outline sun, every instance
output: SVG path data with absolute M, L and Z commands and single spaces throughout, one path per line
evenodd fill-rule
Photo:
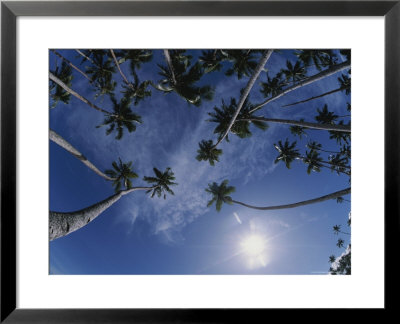
M 251 256 L 256 257 L 261 255 L 264 251 L 266 247 L 266 243 L 263 237 L 260 236 L 255 234 L 252 234 L 244 240 L 242 241 L 241 245 L 245 253 Z

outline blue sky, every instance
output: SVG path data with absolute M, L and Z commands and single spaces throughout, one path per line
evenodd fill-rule
M 50 127 L 67 140 L 101 170 L 111 169 L 111 162 L 120 158 L 124 161 L 133 161 L 133 170 L 140 175 L 133 185 L 143 185 L 142 176 L 153 176 L 153 166 L 161 170 L 171 167 L 176 177 L 175 195 L 165 199 L 151 198 L 143 192 L 134 192 L 122 198 L 87 226 L 62 238 L 50 242 L 50 274 L 57 274 L 283 274 L 323 274 L 329 270 L 329 255 L 339 255 L 344 251 L 335 246 L 338 237 L 333 234 L 332 226 L 340 223 L 345 231 L 351 203 L 338 204 L 334 200 L 298 208 L 275 211 L 258 211 L 235 205 L 224 205 L 219 213 L 213 207 L 207 208 L 208 195 L 205 191 L 207 184 L 227 179 L 236 189 L 231 198 L 254 205 L 263 206 L 291 203 L 324 195 L 348 187 L 348 177 L 325 170 L 308 175 L 304 164 L 295 161 L 289 170 L 282 164 L 273 164 L 278 153 L 272 145 L 279 140 L 296 140 L 298 148 L 302 151 L 310 138 L 323 144 L 324 148 L 336 150 L 337 146 L 326 131 L 309 130 L 309 137 L 302 140 L 293 136 L 286 125 L 273 124 L 264 132 L 252 127 L 253 137 L 242 139 L 230 134 L 230 143 L 223 142 L 219 147 L 224 150 L 219 163 L 214 166 L 195 160 L 198 143 L 203 139 L 217 139 L 213 132 L 215 125 L 206 121 L 212 108 L 233 97 L 239 100 L 240 89 L 247 84 L 248 78 L 227 77 L 221 71 L 204 75 L 199 84 L 212 84 L 215 88 L 215 96 L 212 102 L 204 101 L 200 107 L 191 106 L 176 94 L 164 94 L 152 89 L 152 95 L 131 109 L 142 117 L 143 122 L 133 134 L 127 132 L 119 142 L 112 135 L 106 136 L 104 128 L 94 128 L 103 122 L 103 115 L 72 96 L 68 105 L 60 103 L 50 111 Z M 93 204 L 113 194 L 111 183 L 100 177 L 59 146 L 50 141 L 50 211 L 74 211 Z M 346 104 L 351 99 L 341 92 L 304 104 L 282 109 L 282 105 L 337 88 L 339 73 L 318 82 L 295 91 L 271 103 L 259 111 L 259 115 L 276 118 L 313 120 L 316 110 L 325 104 L 338 115 L 347 115 Z M 71 88 L 105 109 L 111 110 L 111 103 L 107 97 L 94 99 L 94 92 L 85 78 L 75 72 Z M 161 80 L 157 63 L 164 64 L 162 50 L 154 50 L 153 60 L 143 65 L 138 74 L 141 80 Z M 242 243 L 253 234 L 263 237 L 266 243 L 261 262 L 242 252 Z M 266 66 L 271 76 L 284 67 L 287 59 L 295 61 L 292 49 L 273 54 Z M 267 79 L 263 71 L 249 96 L 252 103 L 263 101 L 263 96 L 259 91 L 261 82 Z M 83 69 L 89 63 L 82 63 L 75 50 L 57 50 L 63 55 Z M 56 57 L 50 52 L 50 69 L 54 69 Z M 120 68 L 129 76 L 128 63 L 123 63 Z M 116 72 L 113 79 L 121 84 L 123 79 Z M 196 59 L 200 51 L 190 51 Z M 316 70 L 310 69 L 308 74 L 314 74 Z

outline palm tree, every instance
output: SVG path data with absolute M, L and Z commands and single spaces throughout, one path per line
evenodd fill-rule
M 291 163 L 295 160 L 300 158 L 300 154 L 298 150 L 294 148 L 296 147 L 296 142 L 291 143 L 290 145 L 288 140 L 287 138 L 285 142 L 283 145 L 281 141 L 278 141 L 278 145 L 274 143 L 274 146 L 279 153 L 278 157 L 276 158 L 274 162 L 275 164 L 279 162 L 279 161 L 283 161 L 288 169 L 290 169 L 291 165 Z
M 319 73 L 312 76 L 308 77 L 294 85 L 291 86 L 285 89 L 280 93 L 269 98 L 263 102 L 255 106 L 251 112 L 253 112 L 259 109 L 269 103 L 281 97 L 290 92 L 310 84 L 321 80 L 336 73 L 346 69 L 350 68 L 350 63 L 351 62 L 348 61 L 335 65 Z
M 222 149 L 217 149 L 214 144 L 213 146 L 213 141 L 211 140 L 205 141 L 207 140 L 202 140 L 199 144 L 199 149 L 197 150 L 198 156 L 197 154 L 196 159 L 199 161 L 208 161 L 211 166 L 215 166 L 215 162 L 219 162 L 219 155 L 223 154 L 222 153 Z
M 90 75 L 96 86 L 99 92 L 95 97 L 101 96 L 107 94 L 112 94 L 116 86 L 116 82 L 112 80 L 112 76 L 115 72 L 115 68 L 112 63 L 113 59 L 108 56 L 108 52 L 104 50 L 90 50 L 89 54 L 91 58 L 92 65 L 88 67 L 86 72 Z
M 121 139 L 124 133 L 125 127 L 130 133 L 136 130 L 136 123 L 141 123 L 141 117 L 133 112 L 130 108 L 131 100 L 129 97 L 125 96 L 118 102 L 115 97 L 112 95 L 109 97 L 113 104 L 113 114 L 108 114 L 101 125 L 96 126 L 96 129 L 106 125 L 110 127 L 106 131 L 106 135 L 111 134 L 114 130 L 117 132 L 116 139 L 119 140 Z
M 315 117 L 315 120 L 322 124 L 334 124 L 334 122 L 340 117 L 336 115 L 335 116 L 334 112 L 330 112 L 328 109 L 328 106 L 325 104 L 321 111 L 318 107 L 318 110 L 317 108 L 318 116 Z
M 246 99 L 240 112 L 234 124 L 231 128 L 230 132 L 236 135 L 241 138 L 251 137 L 252 133 L 249 129 L 251 122 L 258 128 L 262 130 L 267 130 L 268 126 L 265 122 L 258 120 L 254 120 L 247 119 L 247 113 L 252 107 L 247 99 Z M 231 97 L 231 101 L 229 105 L 225 104 L 224 100 L 222 100 L 221 108 L 214 107 L 214 111 L 207 114 L 213 118 L 206 120 L 210 122 L 214 122 L 218 124 L 214 131 L 215 134 L 219 134 L 221 137 L 225 132 L 237 108 L 237 104 L 235 99 Z M 229 142 L 229 137 L 228 134 L 224 139 Z
M 331 255 L 329 258 L 329 262 L 331 263 L 335 262 L 336 258 L 334 255 Z
M 127 163 L 123 163 L 119 157 L 119 163 L 113 161 L 112 164 L 113 169 L 109 169 L 104 172 L 110 177 L 114 179 L 113 181 L 113 185 L 115 188 L 115 192 L 117 192 L 121 190 L 121 181 L 124 186 L 126 190 L 132 188 L 132 183 L 130 179 L 133 179 L 139 177 L 136 173 L 132 171 L 132 163 L 131 161 Z
M 107 115 L 112 115 L 111 113 L 99 107 L 91 102 L 87 99 L 76 92 L 70 88 L 70 83 L 69 85 L 65 83 L 54 74 L 52 72 L 54 71 L 50 71 L 49 75 L 49 79 L 54 82 L 68 93 L 68 97 L 70 93 L 71 94 L 94 109 L 95 109 Z
M 204 73 L 209 73 L 214 71 L 218 71 L 222 68 L 222 64 L 221 63 L 224 59 L 224 55 L 223 57 L 220 50 L 208 50 L 206 51 L 202 51 L 202 55 L 199 57 L 199 61 L 202 62 L 202 66 L 204 69 Z
M 49 136 L 50 140 L 62 147 L 67 151 L 70 153 L 88 167 L 97 174 L 104 178 L 105 179 L 110 181 L 114 181 L 117 179 L 111 175 L 111 176 L 108 175 L 102 172 L 93 164 L 81 153 L 62 137 L 54 131 L 50 129 L 49 134 Z
M 337 235 L 340 233 L 348 235 L 350 235 L 350 233 L 344 232 L 341 230 L 341 226 L 339 225 L 334 225 L 333 228 L 334 234 Z
M 57 56 L 63 60 L 63 61 L 74 69 L 82 75 L 92 83 L 93 82 L 91 78 L 70 61 L 59 53 L 53 49 L 50 49 L 50 51 L 54 53 Z
M 113 195 L 95 204 L 80 210 L 72 212 L 61 212 L 49 211 L 49 239 L 51 241 L 69 234 L 85 226 L 99 216 L 99 215 L 110 207 L 122 197 L 134 191 L 143 190 L 152 190 L 156 187 L 134 187 L 129 189 L 120 191 Z
M 50 96 L 53 102 L 50 108 L 55 108 L 59 101 L 63 102 L 64 104 L 68 104 L 70 99 L 70 92 L 66 90 L 63 86 L 51 79 L 50 90 Z M 70 67 L 69 65 L 63 61 L 60 69 L 57 65 L 57 68 L 49 73 L 59 80 L 67 87 L 71 86 L 73 78 L 71 65 Z
M 266 50 L 263 54 L 261 59 L 255 69 L 253 74 L 249 80 L 244 90 L 242 91 L 240 100 L 230 122 L 225 131 L 213 147 L 217 147 L 223 140 L 228 134 L 240 112 L 249 94 L 259 75 L 264 69 L 265 64 L 266 64 L 273 52 L 273 50 Z
M 117 67 L 119 72 L 122 77 L 125 84 L 123 87 L 126 91 L 122 92 L 132 99 L 134 98 L 134 104 L 137 105 L 139 101 L 144 99 L 146 97 L 151 95 L 151 91 L 147 90 L 147 88 L 151 81 L 147 81 L 140 83 L 137 75 L 135 71 L 135 67 L 140 65 L 139 61 L 134 61 L 133 66 L 132 73 L 134 77 L 134 83 L 130 82 L 122 71 L 118 60 L 113 50 L 110 49 L 111 54 Z
M 159 74 L 164 77 L 157 85 L 153 85 L 156 89 L 168 93 L 174 91 L 189 103 L 199 107 L 203 100 L 212 100 L 214 93 L 213 89 L 210 85 L 198 86 L 196 84 L 203 75 L 203 69 L 200 62 L 196 63 L 189 68 L 191 56 L 182 55 L 184 51 L 174 51 L 164 50 L 166 61 L 168 66 L 158 65 L 161 71 Z
M 304 65 L 308 67 L 312 65 L 312 62 L 318 70 L 321 71 L 321 67 L 325 67 L 326 65 L 327 59 L 327 55 L 326 51 L 322 50 L 299 50 L 294 53 Z
M 127 61 L 129 61 L 129 65 L 132 72 L 136 71 L 137 69 L 141 68 L 143 63 L 146 63 L 151 61 L 153 57 L 153 53 L 152 50 L 140 49 L 136 49 L 132 50 L 123 50 L 115 51 L 116 56 L 121 58 L 118 59 L 118 63 L 121 64 Z
M 234 192 L 235 188 L 231 186 L 227 186 L 229 180 L 225 180 L 219 185 L 214 182 L 208 185 L 208 188 L 204 190 L 209 193 L 214 197 L 209 201 L 207 206 L 211 206 L 215 201 L 217 211 L 220 211 L 223 203 L 233 204 L 232 203 L 241 205 L 250 208 L 260 210 L 275 210 L 293 208 L 321 202 L 328 200 L 335 199 L 340 196 L 346 195 L 351 193 L 351 188 L 347 188 L 333 193 L 312 199 L 295 203 L 283 205 L 270 206 L 264 207 L 259 207 L 246 204 L 232 199 L 229 194 Z
M 286 84 L 285 83 L 281 78 L 281 73 L 278 73 L 276 76 L 271 79 L 267 73 L 267 82 L 263 83 L 261 83 L 262 89 L 259 91 L 262 93 L 267 97 L 271 95 L 271 96 L 275 96 L 282 92 L 283 88 Z
M 208 184 L 208 188 L 204 190 L 210 194 L 214 197 L 207 203 L 207 207 L 209 207 L 215 202 L 217 211 L 220 211 L 223 204 L 223 203 L 227 203 L 231 204 L 231 200 L 227 199 L 227 198 L 231 193 L 235 192 L 235 187 L 231 186 L 227 186 L 228 182 L 228 180 L 224 180 L 219 186 L 216 182 L 211 183 L 213 184 Z
M 294 84 L 298 81 L 304 79 L 306 75 L 306 71 L 304 67 L 304 66 L 301 65 L 300 61 L 297 61 L 294 65 L 289 61 L 287 59 L 286 64 L 286 69 L 282 69 L 281 72 L 285 75 L 286 79 L 286 81 L 290 81 Z
M 338 78 L 339 84 L 340 82 L 340 87 L 335 89 L 316 96 L 311 97 L 303 100 L 288 104 L 281 106 L 283 107 L 287 107 L 307 102 L 335 93 L 341 91 L 345 91 L 346 95 L 350 95 L 351 83 L 351 79 L 345 75 L 343 73 L 342 76 Z
M 342 239 L 338 239 L 337 244 L 336 245 L 340 248 L 342 248 L 344 245 L 344 240 Z
M 145 193 L 150 193 L 151 191 L 151 198 L 152 198 L 157 194 L 158 197 L 161 197 L 162 194 L 165 200 L 166 198 L 166 193 L 168 193 L 174 196 L 174 192 L 170 189 L 170 186 L 178 184 L 172 181 L 176 179 L 175 178 L 174 174 L 171 169 L 171 168 L 168 167 L 164 172 L 162 172 L 156 168 L 153 168 L 154 174 L 155 172 L 155 177 L 150 177 L 144 176 L 143 180 L 149 183 L 154 184 L 154 186 Z
M 224 55 L 226 59 L 232 63 L 232 67 L 226 71 L 225 75 L 230 76 L 236 73 L 239 80 L 244 76 L 250 77 L 254 72 L 257 67 L 257 63 L 256 59 L 255 52 L 251 50 L 223 50 L 221 55 Z

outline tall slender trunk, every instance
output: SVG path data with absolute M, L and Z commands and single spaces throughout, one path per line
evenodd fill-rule
M 113 49 L 110 49 L 111 54 L 114 60 L 116 67 L 117 65 L 118 70 L 124 81 L 131 89 L 135 91 L 136 90 L 134 86 L 130 83 L 125 75 L 122 71 L 119 64 L 114 52 Z
M 304 80 L 284 90 L 280 93 L 255 106 L 250 112 L 251 113 L 259 109 L 265 105 L 277 99 L 294 90 L 298 89 L 302 87 L 310 84 L 317 81 L 341 71 L 345 69 L 350 68 L 351 64 L 351 63 L 347 61 L 342 63 L 341 63 L 332 67 L 312 76 L 311 76 Z
M 142 190 L 149 190 L 155 187 L 136 187 L 121 191 L 95 204 L 80 210 L 72 212 L 59 212 L 49 211 L 49 237 L 50 241 L 62 237 L 75 231 L 85 226 L 116 202 L 123 196 L 133 191 Z
M 107 180 L 111 181 L 115 181 L 117 179 L 108 176 L 101 171 L 93 164 L 81 153 L 62 137 L 54 131 L 50 129 L 49 134 L 49 139 L 63 148 L 70 153 L 97 174 Z
M 63 89 L 77 98 L 91 107 L 95 109 L 104 113 L 104 114 L 114 116 L 114 114 L 112 114 L 109 112 L 99 107 L 92 103 L 87 99 L 82 96 L 70 88 L 64 83 L 54 75 L 50 72 L 49 74 L 49 78 L 63 88 Z
M 340 87 L 340 88 L 335 89 L 324 93 L 320 95 L 311 97 L 307 99 L 300 101 L 299 101 L 285 105 L 281 106 L 283 107 L 287 107 L 303 103 L 311 101 L 315 99 L 316 99 L 332 94 L 340 91 L 344 89 Z
M 214 149 L 222 142 L 229 132 L 233 125 L 245 101 L 257 79 L 260 73 L 262 72 L 265 65 L 269 59 L 273 52 L 273 50 L 268 50 L 266 51 L 265 51 L 260 61 L 255 69 L 253 74 L 248 82 L 248 83 L 241 97 L 236 110 L 225 132 L 219 139 L 215 145 L 213 147 Z
M 167 64 L 171 73 L 174 85 L 176 85 L 176 80 L 172 63 L 169 53 L 169 50 L 163 50 L 164 54 L 164 55 L 166 59 Z
M 300 126 L 307 128 L 322 130 L 336 131 L 340 132 L 351 133 L 351 129 L 349 125 L 340 125 L 324 124 L 305 122 L 292 120 L 280 119 L 275 119 L 263 117 L 253 117 L 255 118 L 238 119 L 238 121 L 242 120 L 243 121 L 263 121 L 277 123 Z
M 293 208 L 307 205 L 322 202 L 328 200 L 335 199 L 344 195 L 350 194 L 351 192 L 351 188 L 346 188 L 346 189 L 335 192 L 327 195 L 312 199 L 299 202 L 290 204 L 282 205 L 271 206 L 263 207 L 259 207 L 246 204 L 238 201 L 233 200 L 229 200 L 232 202 L 249 208 L 260 210 L 275 210 Z
M 53 49 L 50 49 L 53 53 L 59 57 L 69 65 L 81 74 L 90 81 L 91 84 L 93 82 L 91 78 L 85 73 L 76 66 L 66 58 L 59 53 Z
M 98 66 L 91 58 L 87 56 L 82 52 L 78 49 L 75 49 L 79 54 L 90 62 L 94 65 L 98 67 Z

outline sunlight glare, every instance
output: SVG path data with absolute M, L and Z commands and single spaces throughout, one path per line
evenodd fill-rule
M 265 241 L 262 237 L 253 234 L 246 239 L 242 242 L 242 246 L 244 250 L 248 255 L 253 256 L 258 256 L 264 251 L 265 247 Z

